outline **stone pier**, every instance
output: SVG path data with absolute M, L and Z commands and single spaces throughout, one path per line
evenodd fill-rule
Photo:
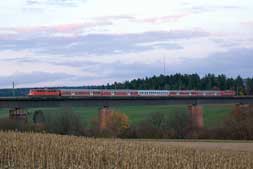
M 106 107 L 101 108 L 99 111 L 99 129 L 101 130 L 106 128 L 107 127 L 106 120 L 107 122 L 107 117 L 112 115 L 112 110 L 109 109 L 111 108 L 104 106 Z
M 190 105 L 189 107 L 188 105 L 188 110 L 190 114 L 190 122 L 191 127 L 196 128 L 198 128 L 199 129 L 204 127 L 203 114 L 203 110 L 202 106 L 198 105 Z
M 236 104 L 234 109 L 234 113 L 233 111 L 234 115 L 240 115 L 241 113 L 249 111 L 253 111 L 253 104 Z

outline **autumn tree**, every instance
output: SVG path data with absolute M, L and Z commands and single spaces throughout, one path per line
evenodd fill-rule
M 106 126 L 105 130 L 110 131 L 113 136 L 117 136 L 119 135 L 125 130 L 129 127 L 128 117 L 124 114 L 119 112 L 112 112 L 111 114 L 106 117 Z

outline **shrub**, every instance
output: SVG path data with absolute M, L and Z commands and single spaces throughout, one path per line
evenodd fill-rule
M 45 117 L 43 111 L 39 110 L 38 110 L 34 112 L 33 117 L 33 123 L 37 124 L 41 124 L 45 123 Z
M 3 118 L 1 119 L 0 120 L 0 130 L 10 130 L 25 131 L 29 131 L 33 130 L 33 126 L 29 124 L 25 121 L 21 120 L 15 120 L 7 118 Z
M 235 112 L 232 114 L 225 120 L 224 125 L 224 130 L 226 131 L 227 137 L 228 135 L 230 139 L 244 139 L 249 140 L 253 139 L 253 122 L 252 124 L 253 118 L 253 109 L 252 107 L 248 107 L 240 110 L 240 112 Z
M 123 137 L 138 138 L 152 138 L 156 139 L 161 138 L 184 138 L 188 129 L 188 117 L 186 113 L 187 112 L 180 112 L 176 113 L 173 117 L 165 113 L 155 112 L 156 113 L 151 113 L 149 117 L 145 120 L 136 125 L 132 126 L 124 133 L 126 135 Z
M 47 114 L 47 115 L 45 118 L 45 125 L 48 132 L 60 134 L 81 135 L 84 135 L 85 129 L 85 127 L 81 120 L 80 115 L 74 112 L 70 109 L 69 108 L 65 108 L 65 109 L 51 114 Z
M 119 112 L 113 112 L 111 115 L 106 118 L 107 130 L 109 130 L 114 134 L 112 135 L 117 136 L 129 127 L 128 117 L 124 114 Z
M 128 129 L 129 125 L 128 118 L 125 114 L 118 112 L 113 112 L 107 115 L 105 120 L 105 124 L 104 128 L 99 129 L 99 132 L 95 134 L 97 134 L 101 137 L 117 137 L 121 135 Z M 97 127 L 99 124 L 97 120 L 93 120 L 94 123 L 97 123 Z

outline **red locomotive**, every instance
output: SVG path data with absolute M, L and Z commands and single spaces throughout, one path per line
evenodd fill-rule
M 28 95 L 31 96 L 61 96 L 61 90 L 57 90 L 56 88 L 56 90 L 52 89 L 32 89 L 30 90 Z
M 139 97 L 137 96 L 176 96 L 174 97 L 183 96 L 195 97 L 198 96 L 207 96 L 205 97 L 212 96 L 218 96 L 216 97 L 223 96 L 235 96 L 235 91 L 230 90 L 220 91 L 210 90 L 212 91 L 207 91 L 187 90 L 117 90 L 97 89 L 31 89 L 29 93 L 29 96 L 77 96 L 85 96 L 89 97 L 98 96 L 108 96 L 113 97 L 122 96 L 126 97 L 133 96 Z

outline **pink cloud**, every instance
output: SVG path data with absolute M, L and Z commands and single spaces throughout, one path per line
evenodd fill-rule
M 57 32 L 64 33 L 80 31 L 84 26 L 85 28 L 85 24 L 81 23 L 74 23 L 70 24 L 63 24 L 54 26 L 49 29 L 51 29 Z
M 153 17 L 142 19 L 137 18 L 137 17 L 125 15 L 113 16 L 108 16 L 96 18 L 93 18 L 98 21 L 104 20 L 102 21 L 114 21 L 125 20 L 131 22 L 149 23 L 151 24 L 155 23 L 170 22 L 174 22 L 179 20 L 183 18 L 184 17 L 191 15 L 189 14 L 179 14 L 177 15 L 167 16 Z
M 109 21 L 107 22 L 112 21 L 123 20 L 132 21 L 136 20 L 136 17 L 125 15 L 117 15 L 115 16 L 107 16 L 94 18 L 94 20 L 99 21 Z
M 50 33 L 51 32 L 68 32 L 77 30 L 82 28 L 81 25 L 82 24 L 62 24 L 62 25 L 44 26 L 25 27 L 17 27 L 5 28 L 1 28 L 0 31 L 0 33 L 2 29 L 2 32 L 6 32 L 5 35 L 10 35 L 15 34 L 13 35 L 24 34 L 41 33 L 46 32 Z M 8 33 L 11 32 L 13 33 Z
M 171 22 L 175 22 L 181 19 L 186 16 L 188 16 L 188 14 L 179 14 L 181 15 L 168 16 L 164 16 L 158 17 L 148 18 L 140 20 L 139 21 L 141 22 L 150 23 L 154 24 L 152 23 L 158 23 Z
M 112 23 L 108 21 L 104 20 L 94 20 L 96 21 L 91 21 L 76 23 L 59 24 L 57 25 L 43 26 L 23 27 L 14 27 L 4 28 L 0 28 L 0 38 L 3 39 L 9 39 L 13 37 L 16 37 L 20 35 L 25 36 L 31 34 L 34 36 L 34 32 L 35 33 L 39 35 L 44 33 L 48 34 L 55 33 L 77 34 L 82 32 L 83 29 L 87 28 L 91 28 L 99 26 L 111 25 Z
M 88 20 L 81 22 L 72 23 L 60 24 L 45 26 L 40 26 L 22 27 L 0 28 L 0 38 L 3 39 L 8 39 L 20 37 L 23 38 L 31 36 L 42 36 L 59 33 L 60 34 L 64 34 L 72 36 L 76 36 L 83 32 L 83 30 L 88 29 L 95 28 L 95 27 L 111 25 L 116 22 L 119 21 L 123 20 L 129 22 L 146 23 L 151 24 L 164 23 L 171 22 L 175 22 L 183 18 L 184 17 L 190 15 L 188 14 L 177 14 L 179 15 L 165 16 L 155 17 L 145 18 L 143 19 L 132 16 L 125 15 L 111 16 L 99 17 L 95 18 L 91 18 Z
M 18 32 L 19 33 L 27 33 L 42 32 L 46 32 L 63 33 L 73 33 L 81 30 L 86 27 L 92 27 L 96 25 L 97 24 L 91 23 L 70 23 L 66 24 L 62 24 L 49 26 L 45 26 L 29 27 L 14 28 L 14 30 Z
M 0 40 L 4 40 L 13 39 L 17 36 L 17 32 L 10 29 L 4 28 L 0 28 Z

